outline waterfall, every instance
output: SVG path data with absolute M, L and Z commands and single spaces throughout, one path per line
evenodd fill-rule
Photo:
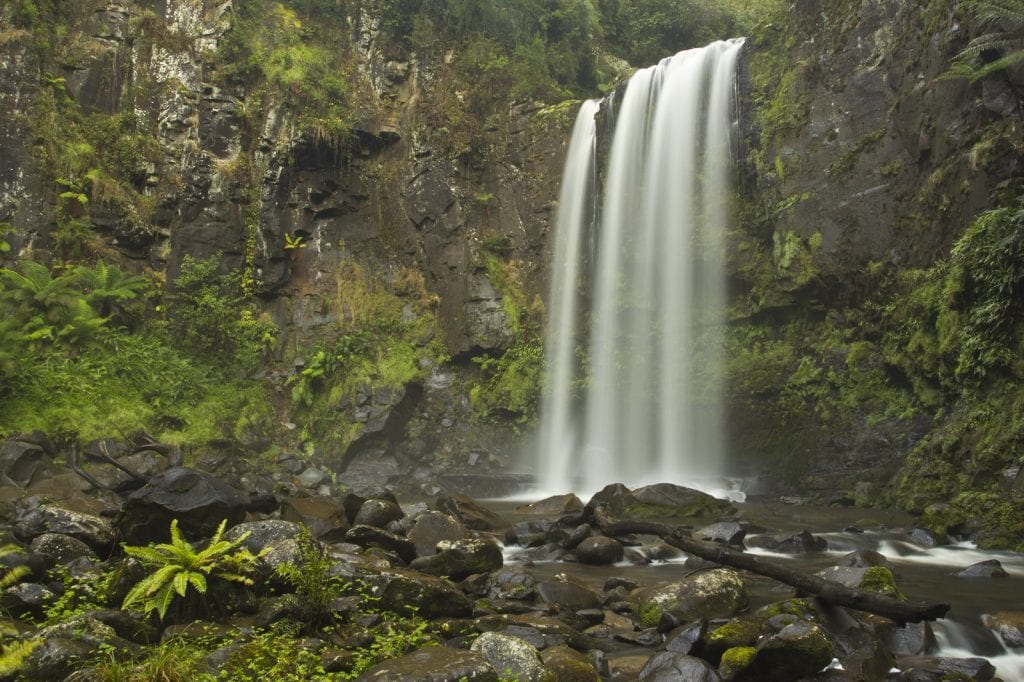
M 739 39 L 685 51 L 637 73 L 630 80 L 617 110 L 602 190 L 599 186 L 596 115 L 611 102 L 588 101 L 581 107 L 570 144 L 562 181 L 552 268 L 545 385 L 538 452 L 539 487 L 547 491 L 589 493 L 613 482 L 637 485 L 663 481 L 706 487 L 702 483 L 724 473 L 722 401 L 720 385 L 725 299 L 723 238 L 728 227 L 736 60 L 743 41 Z

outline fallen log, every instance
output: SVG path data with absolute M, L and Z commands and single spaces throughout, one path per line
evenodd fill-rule
M 829 603 L 890 618 L 900 624 L 942 619 L 951 607 L 948 603 L 898 599 L 886 594 L 857 589 L 791 568 L 779 562 L 728 548 L 720 544 L 696 540 L 678 529 L 660 523 L 641 521 L 612 521 L 598 513 L 591 517 L 599 520 L 597 524 L 603 533 L 609 536 L 637 533 L 653 534 L 661 537 L 665 543 L 706 560 L 758 574 L 793 587 L 803 593 L 813 595 Z

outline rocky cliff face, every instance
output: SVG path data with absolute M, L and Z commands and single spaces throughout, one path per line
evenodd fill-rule
M 947 298 L 939 301 L 923 284 L 943 277 L 954 245 L 983 210 L 1002 205 L 1017 194 L 1024 161 L 1024 133 L 1020 124 L 1024 78 L 1019 66 L 975 82 L 943 77 L 959 50 L 986 28 L 955 1 L 911 4 L 882 0 L 856 2 L 794 2 L 784 25 L 768 26 L 750 41 L 745 74 L 744 120 L 747 167 L 742 229 L 735 236 L 731 257 L 736 296 L 733 312 L 733 414 L 736 451 L 755 454 L 752 468 L 776 483 L 786 480 L 808 493 L 846 488 L 862 502 L 878 498 L 912 453 L 919 462 L 912 475 L 920 482 L 942 475 L 929 452 L 939 448 L 940 432 L 972 403 L 966 389 L 936 379 L 943 354 L 955 353 L 955 332 L 941 329 L 942 319 L 968 319 L 974 304 L 968 279 L 946 279 Z M 970 452 L 974 445 L 946 442 L 941 448 Z M 975 480 L 990 479 L 982 470 L 979 463 Z M 1014 458 L 1008 450 L 997 458 L 1006 463 Z
M 508 106 L 497 92 L 489 102 L 488 127 L 467 141 L 433 125 L 449 98 L 462 99 L 471 84 L 453 82 L 444 56 L 419 55 L 388 40 L 366 12 L 348 17 L 349 33 L 337 47 L 349 56 L 350 132 L 339 139 L 298 125 L 299 108 L 284 96 L 248 91 L 217 73 L 222 66 L 212 57 L 238 12 L 230 0 L 166 0 L 155 4 L 83 2 L 60 18 L 69 38 L 47 49 L 30 31 L 8 31 L 0 57 L 0 220 L 16 227 L 5 264 L 27 256 L 43 257 L 60 252 L 62 180 L 44 168 L 31 118 L 46 97 L 68 97 L 82 115 L 132 116 L 143 136 L 158 143 L 130 179 L 135 201 L 91 201 L 89 218 L 107 257 L 155 271 L 171 286 L 184 259 L 223 254 L 222 269 L 240 268 L 251 278 L 250 285 L 281 331 L 271 375 L 283 379 L 303 364 L 326 329 L 345 330 L 360 314 L 358 297 L 381 292 L 399 299 L 409 320 L 421 314 L 435 321 L 418 343 L 440 341 L 452 362 L 423 371 L 428 380 L 405 386 L 366 386 L 355 403 L 336 407 L 361 426 L 355 434 L 362 451 L 390 447 L 412 419 L 416 433 L 401 449 L 414 456 L 459 461 L 505 461 L 514 450 L 504 431 L 479 424 L 468 401 L 468 388 L 479 370 L 468 359 L 486 352 L 499 353 L 516 342 L 518 321 L 510 319 L 509 295 L 528 302 L 542 292 L 544 252 L 570 113 L 528 104 Z

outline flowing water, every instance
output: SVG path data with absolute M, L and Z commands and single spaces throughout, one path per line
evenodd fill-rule
M 539 485 L 546 490 L 592 492 L 613 480 L 631 485 L 669 481 L 707 488 L 706 482 L 724 473 L 720 377 L 724 292 L 724 235 L 728 225 L 736 62 L 743 40 L 731 40 L 680 53 L 632 76 L 613 117 L 610 111 L 613 99 L 583 104 L 572 138 L 563 177 L 553 262 L 545 396 L 542 407 L 538 468 Z M 596 121 L 599 114 L 615 121 L 606 169 L 600 174 Z
M 806 554 L 777 554 L 757 549 L 747 550 L 813 573 L 835 565 L 840 557 L 858 549 L 872 549 L 885 555 L 891 564 L 900 590 L 910 598 L 946 602 L 952 606 L 945 619 L 931 623 L 939 646 L 932 656 L 987 658 L 996 668 L 998 677 L 1007 682 L 1024 681 L 1024 648 L 1009 647 L 999 636 L 984 626 L 982 615 L 1024 609 L 1024 554 L 977 549 L 971 542 L 928 548 L 907 541 L 904 531 L 913 519 L 897 512 L 771 503 L 738 504 L 740 518 L 772 528 L 772 534 L 793 533 L 808 529 L 828 542 L 828 551 Z M 608 576 L 626 576 L 645 584 L 677 580 L 691 571 L 682 565 L 686 557 L 647 564 L 622 563 L 604 567 L 556 562 L 530 562 L 530 572 L 547 578 L 560 573 L 570 573 L 599 592 Z M 753 607 L 791 597 L 793 589 L 766 578 L 745 574 Z M 971 564 L 997 558 L 1010 577 L 1002 578 L 962 578 L 954 575 Z M 519 519 L 514 509 L 527 501 L 491 501 L 490 505 L 505 518 Z M 506 565 L 514 565 L 525 560 L 521 548 L 506 548 Z M 851 529 L 858 525 L 868 529 L 862 533 Z

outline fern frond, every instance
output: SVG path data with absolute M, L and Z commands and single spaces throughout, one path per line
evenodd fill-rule
M 193 573 L 185 571 L 181 571 L 176 573 L 173 579 L 173 589 L 179 596 L 184 597 L 186 593 L 189 583 L 189 577 Z
M 166 563 L 166 556 L 155 548 L 146 546 L 135 546 L 123 545 L 123 550 L 127 555 L 138 559 L 144 563 L 151 564 L 162 564 Z
M 42 644 L 42 640 L 37 639 L 15 642 L 4 645 L 0 651 L 0 677 L 4 677 L 12 675 L 20 670 L 23 665 L 25 660 L 36 648 Z
M 195 572 L 191 572 L 187 574 L 189 583 L 201 594 L 205 594 L 207 589 L 207 582 L 205 577 L 203 574 Z
M 26 565 L 16 565 L 6 570 L 0 578 L 0 591 L 17 584 L 31 572 Z

